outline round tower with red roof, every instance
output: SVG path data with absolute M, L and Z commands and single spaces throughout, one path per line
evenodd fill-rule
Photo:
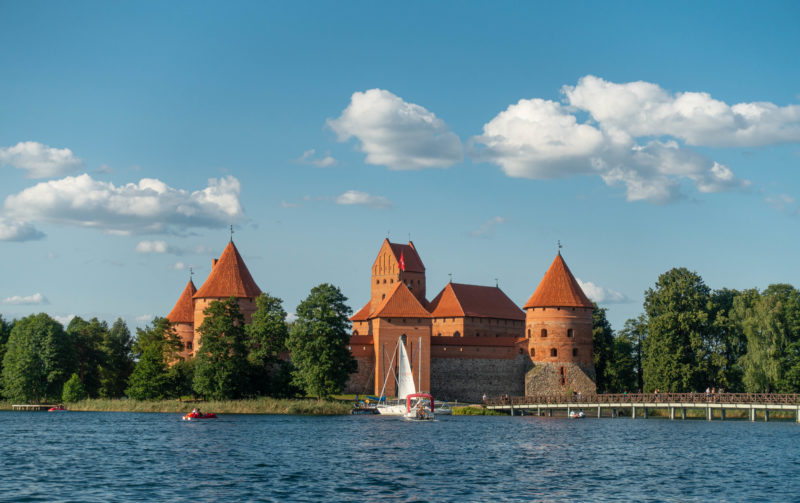
M 173 325 L 175 331 L 182 341 L 183 348 L 179 355 L 184 359 L 188 359 L 193 355 L 194 347 L 194 305 L 193 296 L 197 290 L 191 278 L 178 300 L 167 318 Z
M 572 391 L 587 394 L 596 392 L 592 336 L 593 321 L 592 316 L 594 305 L 584 293 L 559 252 L 534 293 L 524 307 L 526 312 L 525 335 L 528 341 L 528 350 L 535 367 L 526 376 L 525 387 L 527 395 L 543 394 L 558 394 Z

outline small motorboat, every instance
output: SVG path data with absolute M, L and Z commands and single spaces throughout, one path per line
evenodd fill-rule
M 569 416 L 571 418 L 584 418 L 585 416 L 584 412 L 582 411 L 570 411 Z
M 207 419 L 215 419 L 218 417 L 213 413 L 199 413 L 194 411 L 182 416 L 182 419 L 186 421 L 198 420 Z
M 48 412 L 64 411 L 68 410 L 62 405 L 60 404 L 56 406 L 54 406 L 48 409 Z
M 435 407 L 433 397 L 427 393 L 413 393 L 406 396 L 406 409 L 405 418 L 408 420 L 420 421 L 429 420 L 435 420 L 435 415 L 434 411 Z

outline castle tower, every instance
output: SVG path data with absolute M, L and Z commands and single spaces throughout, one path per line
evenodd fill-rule
M 584 293 L 559 252 L 534 293 L 525 305 L 526 317 L 525 327 L 529 353 L 534 363 L 534 369 L 527 374 L 525 386 L 526 394 L 557 394 L 572 391 L 588 394 L 596 392 L 595 372 L 593 364 L 592 319 L 593 304 Z
M 188 359 L 193 355 L 194 339 L 194 311 L 193 296 L 197 290 L 191 279 L 190 279 L 177 302 L 171 311 L 166 317 L 173 325 L 184 346 L 179 355 L 184 359 Z
M 242 258 L 231 239 L 219 259 L 212 259 L 212 270 L 205 282 L 193 296 L 194 304 L 194 319 L 193 350 L 195 354 L 201 343 L 198 331 L 204 319 L 203 311 L 209 306 L 212 301 L 222 301 L 235 296 L 239 303 L 239 307 L 244 317 L 246 323 L 251 323 L 252 314 L 256 311 L 256 304 L 255 299 L 262 293 L 253 279 Z
M 385 239 L 372 266 L 370 312 L 374 312 L 383 300 L 394 290 L 397 283 L 404 283 L 422 305 L 427 305 L 426 294 L 425 268 L 411 240 L 407 245 L 392 243 Z

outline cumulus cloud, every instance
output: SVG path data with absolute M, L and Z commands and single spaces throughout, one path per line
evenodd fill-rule
M 178 261 L 170 267 L 173 270 L 182 270 L 186 269 L 187 265 L 180 261 Z
M 194 227 L 217 227 L 241 220 L 243 213 L 239 200 L 240 182 L 232 176 L 209 180 L 207 188 L 191 192 L 170 187 L 157 179 L 145 178 L 138 182 L 117 186 L 109 182 L 97 181 L 87 174 L 44 182 L 7 197 L 3 206 L 3 216 L 7 219 L 24 223 L 43 222 L 99 229 L 112 234 L 127 235 L 137 233 L 179 233 Z
M 167 253 L 168 247 L 166 241 L 149 241 L 145 240 L 141 241 L 136 245 L 135 250 L 138 253 L 148 254 L 151 253 L 158 253 L 160 254 Z
M 14 305 L 44 305 L 50 302 L 40 293 L 36 293 L 28 296 L 21 296 L 17 295 L 3 299 L 3 304 Z
M 470 232 L 470 236 L 475 237 L 494 237 L 497 227 L 501 224 L 506 222 L 505 218 L 497 216 L 484 223 L 477 229 Z
M 599 304 L 626 303 L 630 301 L 627 296 L 619 292 L 602 287 L 590 281 L 585 282 L 578 278 L 576 279 L 584 293 L 593 301 Z
M 327 152 L 324 156 L 315 158 L 316 151 L 315 149 L 311 149 L 304 152 L 299 158 L 294 161 L 298 163 L 310 165 L 321 168 L 336 166 L 339 162 Z
M 483 133 L 470 139 L 470 152 L 478 160 L 498 164 L 508 176 L 541 179 L 586 175 L 600 175 L 607 185 L 623 185 L 628 201 L 645 200 L 656 203 L 665 203 L 679 198 L 681 182 L 686 180 L 702 193 L 737 190 L 749 186 L 749 181 L 738 178 L 730 168 L 689 147 L 744 147 L 800 141 L 800 105 L 779 106 L 763 102 L 728 104 L 712 98 L 709 94 L 693 92 L 671 93 L 650 82 L 613 83 L 594 76 L 580 78 L 578 85 L 562 87 L 563 103 L 536 98 L 523 100 L 511 105 L 483 126 Z
M 422 106 L 408 102 L 388 91 L 380 89 L 372 89 L 364 92 L 356 92 L 352 95 L 350 103 L 338 118 L 326 121 L 342 142 L 354 137 L 360 142 L 360 148 L 366 155 L 365 163 L 384 166 L 394 170 L 415 170 L 425 168 L 444 168 L 461 161 L 464 156 L 460 138 L 448 129 L 444 122 Z
M 44 238 L 44 234 L 28 223 L 8 219 L 0 216 L 0 241 L 19 241 L 17 242 L 37 240 Z
M 63 326 L 66 327 L 72 320 L 77 315 L 73 314 L 69 314 L 64 316 L 55 315 L 51 316 Z
M 82 160 L 74 156 L 71 150 L 67 148 L 60 149 L 47 146 L 37 142 L 25 141 L 9 147 L 0 147 L 0 165 L 7 165 L 19 169 L 27 171 L 27 178 L 48 178 L 62 176 L 73 173 L 85 165 Z
M 388 199 L 382 196 L 376 196 L 355 190 L 350 190 L 336 197 L 335 203 L 341 205 L 361 205 L 376 209 L 384 209 L 392 207 L 392 202 Z
M 149 314 L 142 314 L 144 315 L 136 316 L 135 320 L 140 323 L 147 323 L 154 319 L 153 315 Z

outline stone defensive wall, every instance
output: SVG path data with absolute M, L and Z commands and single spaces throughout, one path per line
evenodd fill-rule
M 437 401 L 459 401 L 480 403 L 484 394 L 488 396 L 499 396 L 507 394 L 513 396 L 518 393 L 524 394 L 525 375 L 531 369 L 533 365 L 528 355 L 518 353 L 512 358 L 431 358 L 431 392 Z

